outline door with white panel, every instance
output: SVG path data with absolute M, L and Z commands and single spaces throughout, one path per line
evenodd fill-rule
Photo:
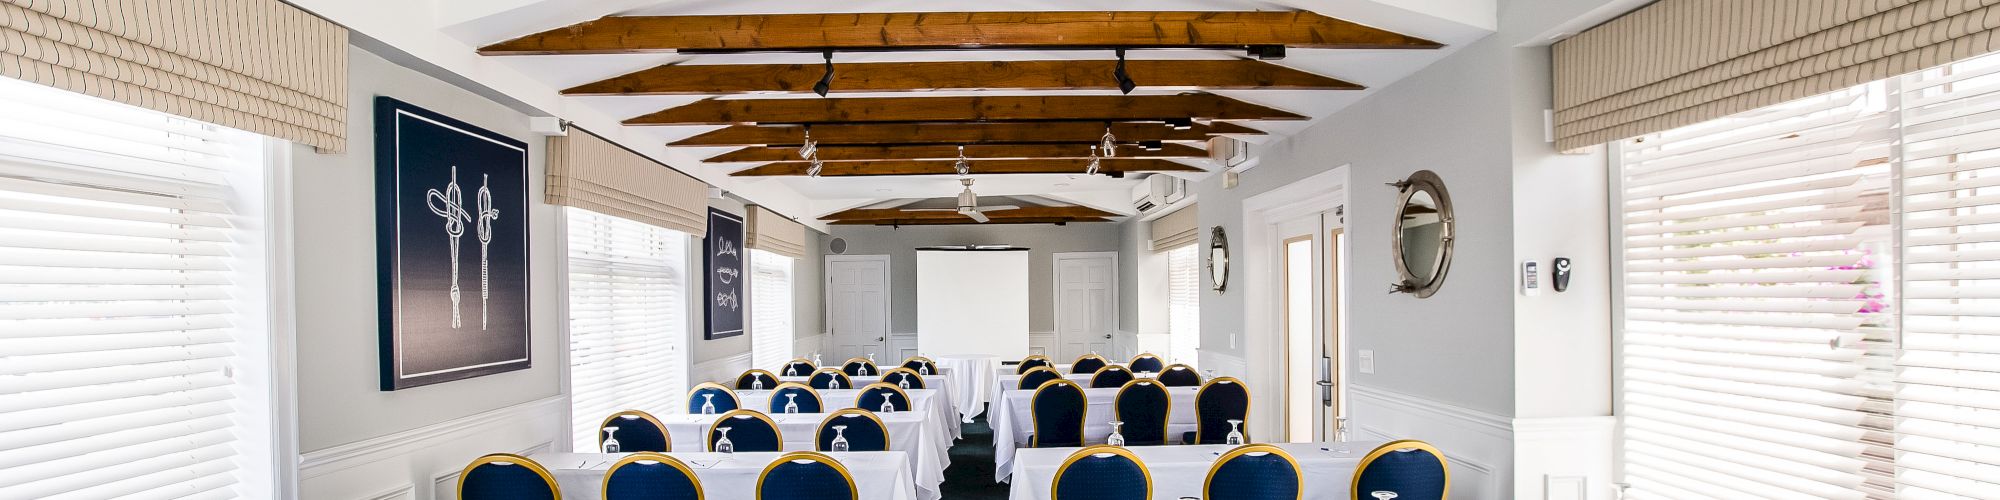
M 1110 351 L 1117 328 L 1116 268 L 1115 253 L 1107 252 L 1059 253 L 1054 255 L 1055 279 L 1054 308 L 1058 348 L 1055 357 L 1063 363 L 1088 353 L 1096 353 L 1117 359 Z
M 879 363 L 889 359 L 886 350 L 890 318 L 889 279 L 889 255 L 837 255 L 826 257 L 825 273 L 826 277 L 827 322 L 832 337 L 823 361 L 829 365 L 835 365 L 847 359 L 875 355 Z

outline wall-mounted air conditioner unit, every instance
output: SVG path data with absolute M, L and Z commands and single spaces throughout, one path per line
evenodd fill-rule
M 1139 184 L 1135 185 L 1132 192 L 1133 206 L 1139 213 L 1147 213 L 1181 200 L 1186 196 L 1186 181 L 1169 175 L 1159 174 L 1153 174 L 1141 180 Z
M 1249 161 L 1250 157 L 1250 144 L 1241 140 L 1219 136 L 1210 138 L 1208 146 L 1211 161 L 1225 168 L 1232 168 L 1240 166 Z

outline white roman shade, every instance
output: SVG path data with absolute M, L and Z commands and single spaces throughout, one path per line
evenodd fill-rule
M 1990 52 L 2000 45 L 1993 31 L 2000 26 L 2000 7 L 1991 1 L 1949 0 L 1662 0 L 1553 45 L 1557 147 L 1574 149 L 1671 129 L 1886 78 Z
M 571 127 L 569 135 L 550 138 L 547 182 L 545 199 L 551 204 L 581 208 L 699 236 L 706 234 L 707 185 L 700 180 L 621 147 L 579 128 Z
M 1197 206 L 1190 205 L 1153 220 L 1150 225 L 1151 248 L 1156 251 L 1167 251 L 1179 246 L 1193 243 L 1198 240 L 1199 220 Z
M 763 250 L 791 258 L 802 258 L 805 254 L 807 229 L 801 224 L 760 206 L 749 206 L 747 217 L 746 246 L 753 249 Z
M 277 0 L 7 0 L 0 3 L 0 75 L 302 143 L 333 152 L 344 148 L 346 127 L 348 30 Z
M 681 232 L 582 209 L 566 208 L 568 241 L 569 389 L 575 451 L 596 450 L 599 424 L 615 412 L 634 409 L 660 414 L 684 412 L 686 346 L 691 304 L 686 295 L 689 236 Z

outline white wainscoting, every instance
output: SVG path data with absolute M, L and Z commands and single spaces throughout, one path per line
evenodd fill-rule
M 1513 432 L 1510 418 L 1489 413 L 1446 404 L 1402 393 L 1356 385 L 1349 388 L 1350 440 L 1375 440 L 1420 439 L 1438 447 L 1446 453 L 1452 478 L 1452 499 L 1492 499 L 1515 498 L 1512 492 Z
M 1206 349 L 1197 349 L 1197 362 L 1194 367 L 1204 371 L 1204 378 L 1207 378 L 1206 371 L 1212 371 L 1220 376 L 1231 376 L 1244 379 L 1246 383 L 1252 383 L 1257 381 L 1248 379 L 1248 363 L 1244 358 L 1238 355 L 1221 351 Z
M 1034 355 L 1044 355 L 1053 358 L 1055 354 L 1059 352 L 1056 333 L 1052 331 L 1029 332 L 1029 354 Z M 1058 360 L 1059 363 L 1068 362 L 1065 360 Z
M 894 364 L 899 365 L 903 360 L 919 355 L 920 349 L 917 333 L 911 332 L 890 334 L 888 341 L 889 359 L 876 359 L 878 366 Z
M 557 441 L 569 439 L 563 415 L 569 400 L 564 396 L 556 396 L 303 454 L 299 457 L 300 499 L 455 500 L 456 477 L 466 464 L 481 455 L 498 452 L 530 454 L 553 450 Z
M 752 367 L 752 355 L 749 351 L 745 351 L 712 360 L 701 362 L 690 367 L 689 378 L 689 386 L 705 381 L 721 383 L 726 386 L 733 386 L 735 379 L 745 371 Z
M 829 334 L 825 333 L 819 333 L 795 339 L 793 349 L 793 358 L 811 359 L 813 353 L 823 353 Z
M 1514 419 L 1514 498 L 1552 500 L 1607 500 L 1615 497 L 1616 489 L 1612 483 L 1616 418 L 1609 416 Z

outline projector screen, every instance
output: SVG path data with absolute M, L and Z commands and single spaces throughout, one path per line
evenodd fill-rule
M 1028 253 L 1025 249 L 1008 251 L 956 251 L 920 249 L 917 253 L 918 350 L 925 355 L 973 354 L 994 355 L 1006 359 L 1018 359 L 1027 355 L 1029 350 L 1028 325 L 1029 306 L 1028 277 Z

